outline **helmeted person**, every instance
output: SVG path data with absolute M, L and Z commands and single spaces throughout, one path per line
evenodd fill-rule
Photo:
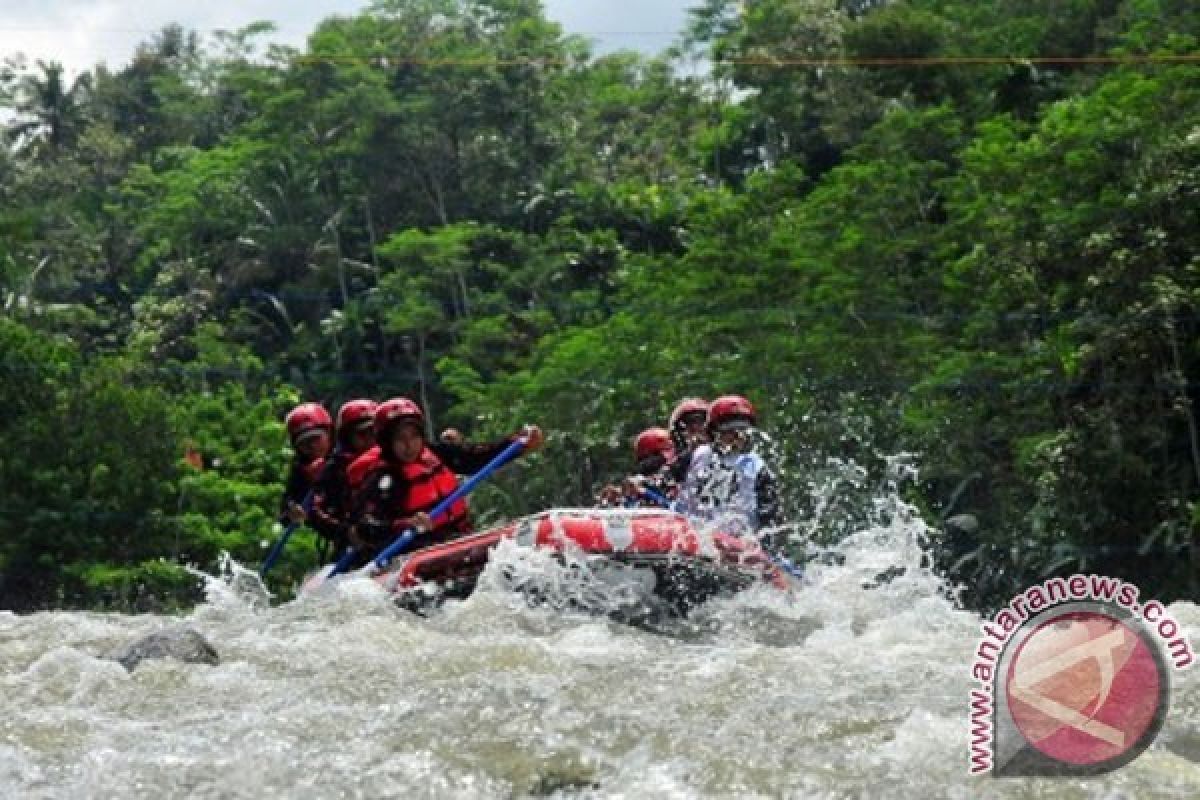
M 350 493 L 348 471 L 353 462 L 375 447 L 374 420 L 377 404 L 370 399 L 360 398 L 348 401 L 339 408 L 336 420 L 336 445 L 332 454 L 328 457 L 315 483 L 312 507 L 309 523 L 321 537 L 332 544 L 336 554 L 349 545 L 349 529 Z
M 672 478 L 678 485 L 684 482 L 693 453 L 699 446 L 710 443 L 710 438 L 707 428 L 707 416 L 709 403 L 701 398 L 684 398 L 671 412 L 668 422 L 668 429 L 677 454 L 672 466 Z
M 609 484 L 602 489 L 597 498 L 601 506 L 638 506 L 661 507 L 662 503 L 655 500 L 655 496 L 668 501 L 673 500 L 678 490 L 678 484 L 671 472 L 676 458 L 675 447 L 670 434 L 665 428 L 653 427 L 640 432 L 634 440 L 635 472 L 625 478 L 621 485 Z
M 281 523 L 299 523 L 305 521 L 307 515 L 303 504 L 321 472 L 332 441 L 332 419 L 324 407 L 316 403 L 304 403 L 293 408 L 285 417 L 285 424 L 294 452 L 282 499 L 279 519 Z
M 537 426 L 526 426 L 522 432 L 491 444 L 466 444 L 455 435 L 444 435 L 439 442 L 427 443 L 424 436 L 425 418 L 419 406 L 409 398 L 397 397 L 382 403 L 376 410 L 373 427 L 377 446 L 352 463 L 348 472 L 353 507 L 348 535 L 355 549 L 364 557 L 382 548 L 408 528 L 415 528 L 420 534 L 419 547 L 460 537 L 473 531 L 466 499 L 456 501 L 446 513 L 435 520 L 430 519 L 429 512 L 459 487 L 457 475 L 475 473 L 488 464 L 520 436 L 527 437 L 526 453 L 536 450 L 544 440 Z
M 694 452 L 680 496 L 680 509 L 691 516 L 711 521 L 732 533 L 756 533 L 762 528 L 780 523 L 780 506 L 777 480 L 764 460 L 753 448 L 751 433 L 756 424 L 756 414 L 748 399 L 738 395 L 727 395 L 715 399 L 709 406 L 705 423 L 713 443 L 699 446 Z

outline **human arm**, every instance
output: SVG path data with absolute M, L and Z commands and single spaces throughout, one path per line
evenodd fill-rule
M 441 440 L 429 445 L 431 451 L 450 469 L 459 474 L 474 474 L 487 465 L 498 456 L 518 438 L 525 437 L 527 442 L 525 452 L 538 449 L 544 441 L 544 436 L 538 426 L 525 426 L 522 431 L 495 442 L 483 444 L 463 442 L 457 432 L 452 429 L 446 432 L 455 434 L 449 437 L 444 434 Z

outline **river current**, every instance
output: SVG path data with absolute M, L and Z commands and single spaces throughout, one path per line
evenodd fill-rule
M 491 798 L 542 796 L 611 798 L 738 797 L 1101 798 L 1200 797 L 1200 670 L 1174 673 L 1170 712 L 1154 746 L 1116 773 L 1086 780 L 972 778 L 967 774 L 969 669 L 980 634 L 980 615 L 954 608 L 935 577 L 920 567 L 920 519 L 900 514 L 843 540 L 835 557 L 810 566 L 807 585 L 789 597 L 765 588 L 712 602 L 686 623 L 647 630 L 572 609 L 529 606 L 496 577 L 523 557 L 504 548 L 474 595 L 422 617 L 397 608 L 371 581 L 351 580 L 283 604 L 264 604 L 260 593 L 235 588 L 249 581 L 210 580 L 207 601 L 182 618 L 70 612 L 0 616 L 0 798 Z M 130 672 L 105 656 L 138 636 L 183 622 L 201 632 L 221 653 L 219 667 L 156 659 Z M 1190 632 L 1200 631 L 1200 608 L 1176 603 L 1169 611 Z M 905 573 L 881 584 L 875 576 L 896 565 Z

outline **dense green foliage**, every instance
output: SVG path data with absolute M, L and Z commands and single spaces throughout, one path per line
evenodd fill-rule
M 550 433 L 548 447 L 477 493 L 483 520 L 557 504 L 588 503 L 598 484 L 626 468 L 629 438 L 685 395 L 743 391 L 759 404 L 785 474 L 792 514 L 821 542 L 837 536 L 839 465 L 856 460 L 869 477 L 841 480 L 843 494 L 885 478 L 883 453 L 916 452 L 922 480 L 903 489 L 933 523 L 955 513 L 978 516 L 978 534 L 937 545 L 938 560 L 981 606 L 1049 573 L 1086 569 L 1124 576 L 1163 598 L 1200 595 L 1200 439 L 1195 415 L 1200 349 L 1200 10 L 1181 0 L 759 0 L 706 0 L 676 47 L 656 60 L 624 52 L 598 58 L 544 17 L 537 0 L 378 0 L 357 15 L 324 21 L 301 52 L 263 44 L 264 24 L 207 41 L 170 27 L 141 48 L 130 66 L 68 78 L 56 64 L 11 62 L 0 73 L 8 146 L 0 155 L 0 541 L 0 606 L 23 609 L 59 604 L 139 608 L 187 601 L 196 587 L 184 564 L 210 570 L 221 551 L 256 564 L 269 541 L 288 453 L 280 419 L 292 402 L 410 394 L 428 407 L 434 428 L 452 424 L 484 439 L 536 420 Z M 296 538 L 276 576 L 283 587 L 314 562 L 308 534 Z M 699 52 L 712 60 L 706 75 L 682 68 Z M 847 526 L 869 509 L 843 496 Z

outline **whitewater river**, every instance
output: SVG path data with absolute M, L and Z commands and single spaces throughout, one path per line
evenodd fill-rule
M 842 547 L 846 563 L 812 570 L 812 584 L 790 600 L 764 591 L 712 604 L 691 626 L 657 634 L 574 612 L 532 609 L 494 586 L 425 619 L 394 608 L 369 582 L 353 580 L 319 595 L 268 608 L 216 581 L 207 602 L 185 618 L 221 652 L 221 666 L 146 661 L 131 674 L 103 656 L 139 635 L 180 622 L 177 618 L 84 613 L 0 614 L 0 798 L 629 797 L 1062 797 L 1099 798 L 1200 797 L 1200 669 L 1176 674 L 1170 714 L 1156 744 L 1124 770 L 1088 781 L 970 778 L 966 772 L 967 695 L 980 618 L 955 609 L 937 592 L 937 582 L 919 570 L 912 522 L 861 532 Z M 896 563 L 910 567 L 904 576 L 878 589 L 862 588 L 877 572 Z M 1170 612 L 1194 635 L 1200 628 L 1198 607 L 1179 603 Z

